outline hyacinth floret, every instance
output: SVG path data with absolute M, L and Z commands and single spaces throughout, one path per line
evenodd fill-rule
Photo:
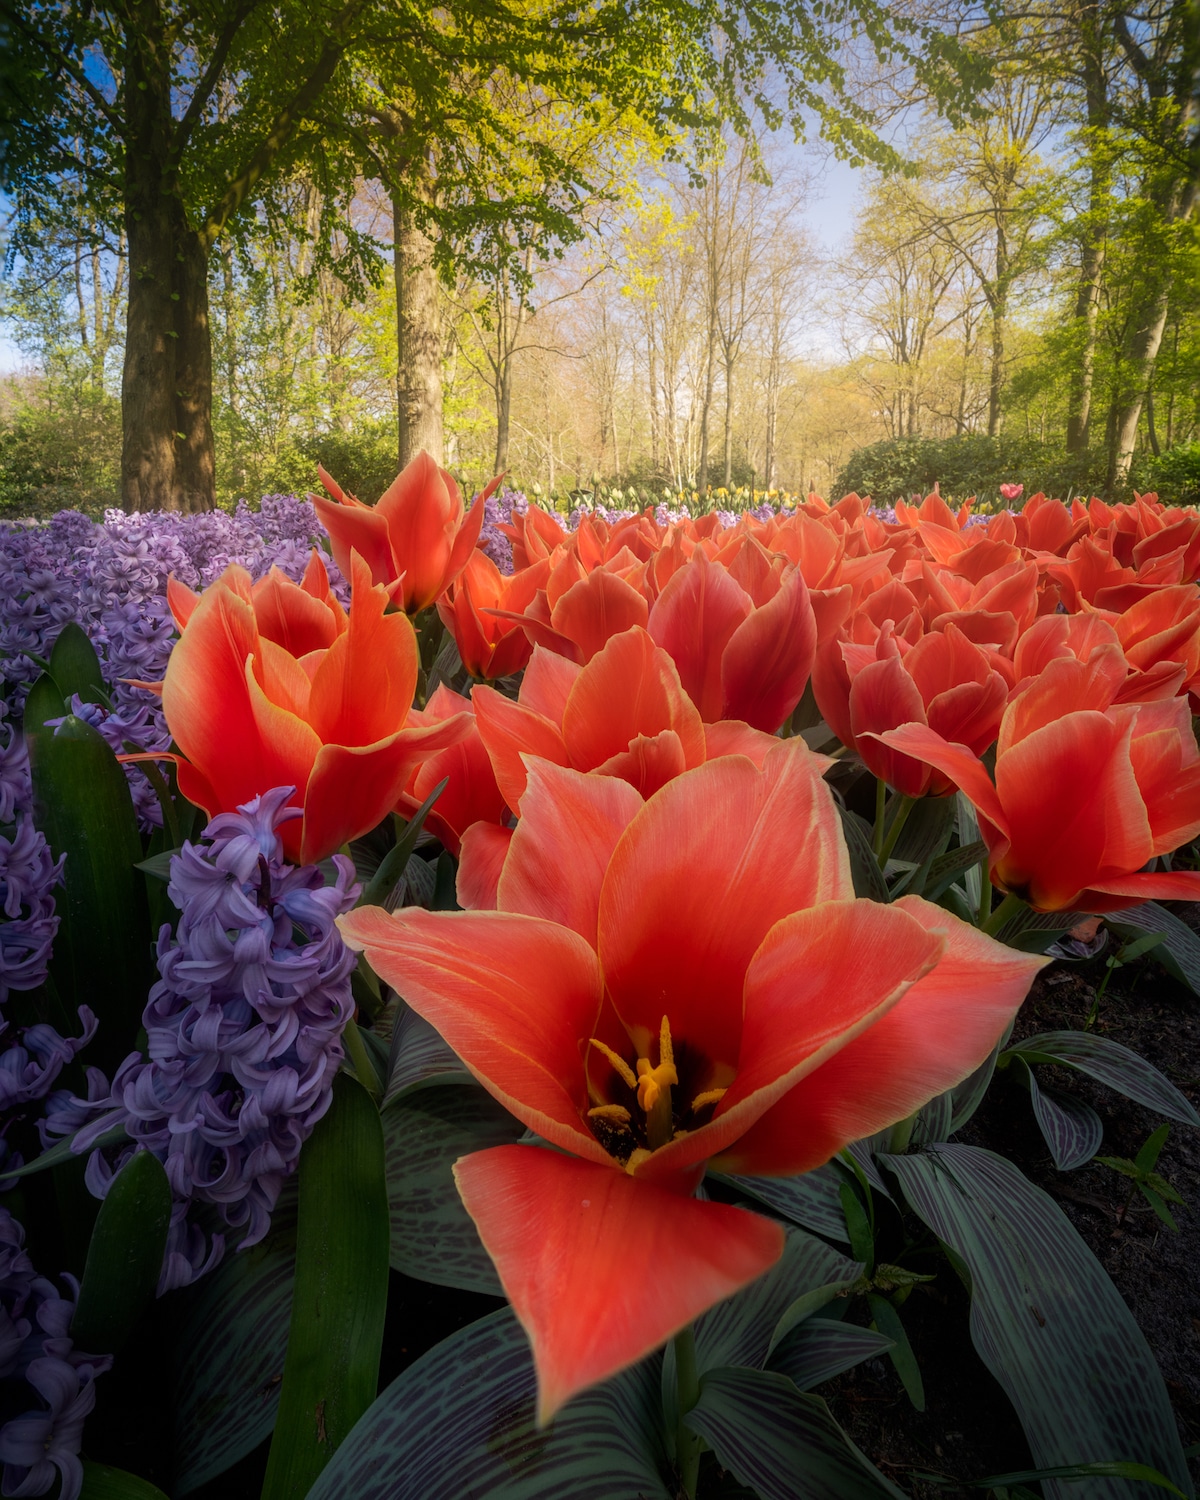
M 27 754 L 15 731 L 10 729 L 8 743 L 0 755 L 0 898 L 0 1005 L 7 1001 L 11 990 L 29 991 L 45 983 L 54 938 L 59 924 L 52 890 L 61 882 L 66 855 L 55 860 L 43 834 L 35 826 L 31 812 L 32 796 Z
M 53 1138 L 90 1117 L 74 1141 L 76 1151 L 90 1150 L 107 1128 L 122 1123 L 131 1141 L 113 1160 L 94 1150 L 86 1174 L 91 1191 L 102 1198 L 120 1165 L 136 1150 L 149 1149 L 163 1162 L 176 1202 L 160 1290 L 189 1283 L 221 1257 L 222 1235 L 206 1238 L 190 1209 L 211 1204 L 246 1247 L 264 1237 L 283 1182 L 296 1169 L 302 1145 L 330 1105 L 333 1078 L 343 1057 L 342 1032 L 354 1009 L 349 984 L 355 960 L 340 938 L 335 918 L 351 908 L 359 892 L 351 860 L 335 854 L 332 884 L 317 866 L 287 865 L 277 829 L 302 811 L 287 804 L 295 789 L 281 786 L 210 822 L 200 843 L 186 844 L 172 859 L 168 892 L 181 914 L 177 932 L 161 928 L 157 952 L 159 974 L 143 1014 L 149 1057 L 134 1053 L 119 1067 L 106 1098 L 90 1079 L 90 1101 L 56 1100 L 44 1134 Z
M 111 1357 L 77 1351 L 69 1332 L 79 1289 L 73 1278 L 64 1276 L 71 1295 L 65 1297 L 49 1279 L 38 1276 L 25 1249 L 23 1228 L 7 1209 L 0 1207 L 0 1461 L 3 1465 L 0 1492 L 5 1496 L 40 1496 L 51 1492 L 61 1479 L 60 1500 L 76 1500 L 82 1487 L 83 1469 L 79 1456 L 85 1419 L 95 1405 L 95 1379 L 111 1367 Z

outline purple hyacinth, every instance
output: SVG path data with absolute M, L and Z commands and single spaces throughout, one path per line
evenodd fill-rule
M 69 1332 L 79 1288 L 72 1278 L 64 1277 L 72 1295 L 64 1297 L 50 1280 L 38 1276 L 24 1248 L 24 1230 L 7 1209 L 0 1207 L 0 1463 L 4 1464 L 0 1491 L 6 1496 L 39 1496 L 49 1493 L 62 1477 L 58 1500 L 76 1500 L 82 1486 L 83 1470 L 79 1457 L 84 1421 L 95 1404 L 95 1379 L 111 1367 L 111 1358 L 77 1351 Z
M 75 1138 L 76 1151 L 89 1150 L 109 1127 L 122 1123 L 132 1140 L 111 1159 L 97 1149 L 89 1160 L 87 1179 L 93 1193 L 102 1198 L 116 1172 L 135 1150 L 150 1149 L 164 1164 L 176 1201 L 159 1290 L 190 1283 L 221 1257 L 224 1236 L 207 1237 L 188 1214 L 193 1205 L 212 1204 L 246 1247 L 262 1239 L 283 1182 L 296 1169 L 302 1144 L 330 1105 L 332 1082 L 343 1055 L 341 1034 L 353 1011 L 349 980 L 356 960 L 337 932 L 336 917 L 351 908 L 358 893 L 351 860 L 334 855 L 336 878 L 328 885 L 320 868 L 285 864 L 278 828 L 302 811 L 285 805 L 295 789 L 284 786 L 210 822 L 200 843 L 186 844 L 171 862 L 169 893 L 181 914 L 176 936 L 164 925 L 157 944 L 159 973 L 144 1012 L 149 1058 L 133 1053 L 120 1067 L 106 1096 L 98 1074 L 89 1078 L 89 1101 L 55 1098 L 42 1133 L 48 1141 L 90 1120 Z
M 55 861 L 45 837 L 34 825 L 32 814 L 32 787 L 27 749 L 14 724 L 5 725 L 0 712 L 0 1005 L 7 1001 L 11 990 L 29 991 L 45 983 L 52 946 L 59 923 L 52 892 L 61 880 L 66 855 Z

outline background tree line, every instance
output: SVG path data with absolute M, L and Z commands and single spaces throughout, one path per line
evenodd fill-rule
M 1176 499 L 1200 497 L 1200 260 L 1195 227 L 1200 178 L 1200 23 L 1187 0 L 1064 0 L 999 20 L 952 7 L 942 23 L 857 1 L 818 25 L 800 0 L 780 11 L 667 0 L 626 9 L 467 0 L 430 18 L 391 0 L 291 13 L 251 1 L 11 8 L 0 0 L 17 63 L 3 84 L 4 174 L 12 204 L 2 313 L 33 368 L 0 394 L 0 502 L 20 510 L 72 500 L 188 506 L 310 485 L 316 458 L 372 499 L 406 456 L 425 446 L 474 481 L 498 468 L 556 495 L 606 482 L 643 491 L 857 485 L 885 499 L 940 478 L 947 490 L 989 488 L 1011 477 L 1059 490 L 1156 488 Z M 817 249 L 801 226 L 814 190 L 778 128 L 815 125 L 842 154 L 871 164 L 858 214 L 836 255 Z

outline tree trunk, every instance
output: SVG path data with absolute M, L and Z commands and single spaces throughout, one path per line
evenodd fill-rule
M 1115 400 L 1115 410 L 1109 454 L 1107 482 L 1110 495 L 1122 488 L 1127 480 L 1135 448 L 1138 426 L 1165 325 L 1169 302 L 1169 285 L 1161 280 L 1144 299 L 1133 322 L 1133 332 L 1121 363 L 1123 379 Z
M 650 420 L 651 472 L 656 479 L 659 472 L 659 411 L 657 383 L 657 347 L 655 333 L 651 319 L 647 319 L 648 349 L 648 373 Z
M 733 394 L 732 364 L 727 358 L 725 366 L 725 375 L 726 383 L 723 442 L 724 476 L 723 484 L 727 490 L 732 486 L 732 428 Z
M 175 450 L 174 505 L 188 513 L 212 509 L 215 504 L 215 467 L 212 419 L 213 371 L 208 295 L 208 254 L 200 237 L 180 222 L 176 227 L 176 255 L 173 271 L 175 323 Z
M 1095 135 L 1107 126 L 1107 94 L 1097 4 L 1093 0 L 1084 6 L 1079 24 L 1088 127 L 1093 134 L 1089 142 L 1090 162 L 1089 203 L 1081 249 L 1081 262 L 1074 314 L 1076 325 L 1083 337 L 1077 363 L 1071 372 L 1066 443 L 1068 452 L 1086 452 L 1090 436 L 1090 422 L 1099 308 L 1106 249 L 1106 226 L 1104 217 L 1111 175 Z
M 998 295 L 992 304 L 992 340 L 988 406 L 988 426 L 987 433 L 990 438 L 997 438 L 1000 426 L 1006 315 L 1006 298 Z
M 393 199 L 394 267 L 397 304 L 397 399 L 400 467 L 404 466 L 423 449 L 440 465 L 445 461 L 442 401 L 442 326 L 437 274 L 433 264 L 433 240 Z M 422 158 L 413 168 L 420 176 L 418 191 L 426 199 L 432 190 L 426 163 Z
M 710 320 L 707 354 L 705 383 L 700 426 L 700 448 L 697 478 L 697 488 L 701 494 L 705 494 L 709 487 L 709 420 L 713 397 L 715 378 L 715 333 L 713 322 Z
M 169 200 L 164 190 L 169 148 L 170 110 L 169 82 L 159 61 L 165 50 L 142 45 L 143 37 L 132 34 L 126 48 L 126 91 L 128 115 L 124 209 L 130 273 L 126 323 L 126 344 L 122 383 L 122 503 L 130 513 L 174 506 L 175 489 L 175 350 L 173 304 L 174 241 Z M 161 33 L 161 21 L 156 9 L 147 8 L 147 21 Z

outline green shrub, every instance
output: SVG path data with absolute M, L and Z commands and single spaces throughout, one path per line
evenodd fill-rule
M 76 508 L 98 518 L 106 507 L 120 505 L 120 457 L 121 429 L 119 403 L 114 397 L 85 388 L 68 398 L 60 396 L 51 404 L 38 393 L 18 389 L 0 420 L 0 520 L 44 518 L 63 508 Z
M 1026 496 L 1041 490 L 1062 497 L 1096 492 L 1103 481 L 1104 461 L 1102 453 L 1066 454 L 1059 446 L 1005 435 L 997 439 L 975 434 L 942 439 L 926 438 L 887 440 L 854 450 L 834 485 L 837 496 L 853 490 L 884 504 L 928 493 L 937 482 L 943 495 L 958 502 L 974 495 L 987 502 L 996 499 L 1001 483 L 1023 483 Z
M 1155 492 L 1164 503 L 1183 505 L 1200 505 L 1200 442 L 1194 442 L 1169 449 L 1157 457 L 1149 453 L 1137 454 L 1130 476 L 1131 487 L 1140 493 Z

